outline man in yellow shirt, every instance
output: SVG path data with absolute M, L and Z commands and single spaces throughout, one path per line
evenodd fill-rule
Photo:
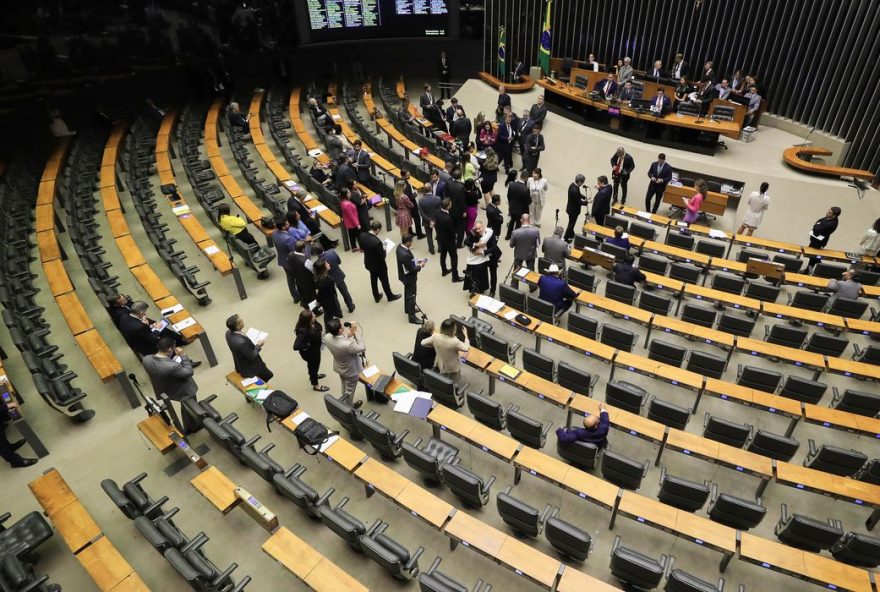
M 223 231 L 227 232 L 239 240 L 249 245 L 258 243 L 249 232 L 246 227 L 248 222 L 238 216 L 232 216 L 229 204 L 220 204 L 218 207 L 218 218 L 220 226 Z

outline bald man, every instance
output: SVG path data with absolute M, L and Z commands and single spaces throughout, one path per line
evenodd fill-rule
M 559 442 L 564 444 L 578 441 L 591 443 L 602 449 L 607 446 L 607 436 L 610 425 L 608 412 L 604 405 L 600 404 L 600 412 L 598 416 L 589 414 L 583 420 L 583 428 L 561 428 L 557 429 L 556 434 Z

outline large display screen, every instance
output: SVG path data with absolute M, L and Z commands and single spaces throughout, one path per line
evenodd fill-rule
M 439 37 L 458 36 L 458 0 L 295 0 L 301 43 L 314 43 L 378 38 Z

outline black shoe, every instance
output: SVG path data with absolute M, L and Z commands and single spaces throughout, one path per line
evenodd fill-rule
M 401 298 L 402 296 L 399 294 L 393 294 L 387 297 L 389 303 L 397 300 Z
M 432 249 L 429 249 L 429 254 L 434 255 L 436 254 L 436 251 Z
M 37 459 L 25 458 L 18 458 L 20 459 L 10 462 L 11 467 L 16 468 L 22 468 L 31 466 L 37 463 L 38 461 Z
M 382 300 L 382 296 L 380 295 L 378 296 L 374 296 L 374 299 L 376 303 L 380 302 Z
M 300 299 L 294 299 L 294 304 L 300 304 Z
M 452 282 L 455 283 L 463 282 L 465 278 L 453 276 Z
M 421 325 L 422 323 L 420 319 L 417 316 L 413 315 L 409 315 L 408 320 L 409 323 L 417 325 Z
M 26 441 L 23 439 L 15 442 L 11 442 L 9 443 L 10 449 L 11 451 L 15 451 L 19 449 L 26 444 Z
M 358 400 L 358 401 L 353 402 L 352 407 L 356 410 L 363 406 L 363 402 L 362 400 Z
M 425 239 L 427 235 L 425 234 L 419 234 L 415 237 L 418 239 Z
M 451 270 L 442 270 L 442 276 L 444 277 L 450 274 L 451 272 Z
M 326 378 L 326 375 L 322 373 L 317 374 L 317 376 L 318 380 Z
M 349 313 L 353 313 L 355 310 L 355 306 L 353 303 L 349 308 L 348 306 L 348 311 Z
M 198 366 L 202 365 L 202 361 L 198 360 L 196 361 L 192 361 L 192 363 L 191 364 L 193 368 L 200 367 Z
M 339 244 L 339 240 L 333 240 L 329 242 L 330 246 L 330 247 L 335 249 L 338 245 Z

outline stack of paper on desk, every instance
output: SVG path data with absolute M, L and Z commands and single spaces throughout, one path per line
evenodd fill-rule
M 391 395 L 391 399 L 395 402 L 394 411 L 402 413 L 410 413 L 416 401 L 420 399 L 424 400 L 431 401 L 431 394 L 426 392 L 407 390 L 407 391 L 396 393 Z
M 500 301 L 485 295 L 480 295 L 476 302 L 476 306 L 481 309 L 486 310 L 492 313 L 497 313 L 504 305 L 504 303 Z

